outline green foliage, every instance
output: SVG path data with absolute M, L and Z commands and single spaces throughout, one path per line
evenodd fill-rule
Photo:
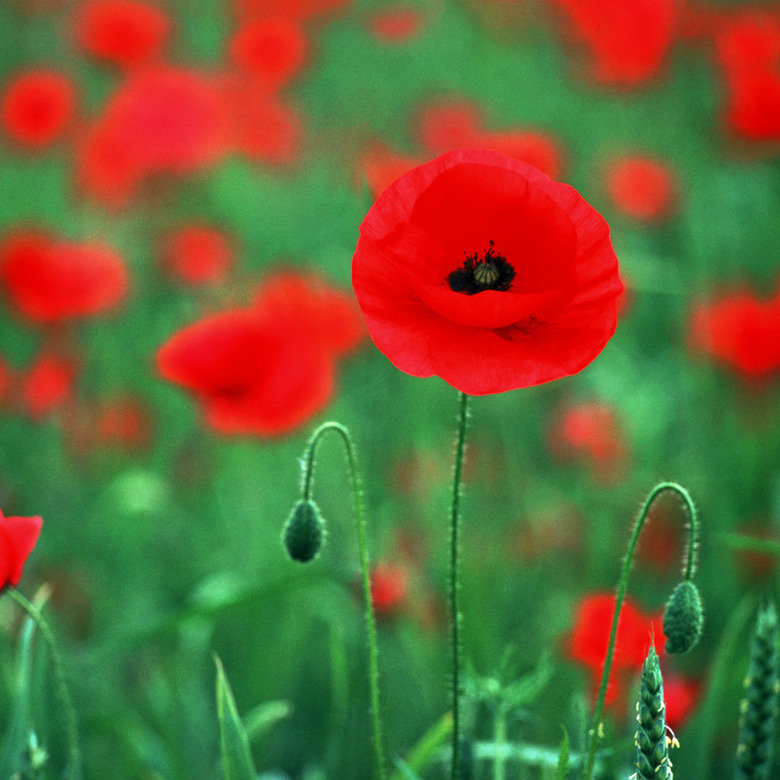
M 216 688 L 216 700 L 219 723 L 220 742 L 224 780 L 256 780 L 257 773 L 254 767 L 246 730 L 238 714 L 234 698 L 221 662 L 218 657 L 214 657 L 217 669 Z
M 769 780 L 773 758 L 774 726 L 778 704 L 778 618 L 774 605 L 770 603 L 759 611 L 750 653 L 750 662 L 745 682 L 745 691 L 740 710 L 740 729 L 736 761 L 736 780 Z

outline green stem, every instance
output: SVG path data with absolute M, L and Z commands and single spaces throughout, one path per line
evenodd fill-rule
M 36 606 L 27 599 L 15 588 L 9 588 L 8 592 L 27 613 L 38 627 L 49 651 L 55 683 L 62 707 L 66 724 L 68 744 L 68 770 L 66 777 L 70 780 L 76 780 L 81 777 L 81 760 L 76 722 L 76 714 L 66 684 L 61 659 L 57 649 L 54 637 L 47 623 Z
M 506 737 L 506 710 L 500 702 L 497 706 L 497 710 L 494 723 L 494 737 L 493 741 L 496 746 L 496 754 L 494 760 L 494 767 L 493 780 L 505 780 L 506 774 L 506 755 L 505 751 Z
M 366 525 L 363 509 L 359 475 L 352 440 L 347 428 L 333 421 L 324 423 L 315 430 L 309 442 L 304 462 L 303 500 L 310 500 L 311 496 L 316 448 L 322 436 L 331 430 L 339 434 L 345 445 L 353 492 L 362 580 L 364 610 L 368 636 L 369 670 L 373 739 L 377 777 L 381 780 L 385 779 L 385 768 L 379 698 L 379 677 L 376 626 L 371 595 L 369 565 L 366 537 Z
M 627 589 L 628 579 L 639 537 L 652 504 L 661 493 L 668 490 L 676 491 L 685 503 L 690 523 L 688 527 L 689 535 L 684 564 L 684 579 L 690 582 L 695 572 L 699 530 L 699 523 L 694 504 L 688 492 L 678 484 L 670 482 L 664 482 L 659 484 L 650 492 L 641 509 L 630 540 L 616 594 L 610 636 L 595 707 L 589 731 L 589 741 L 583 776 L 584 780 L 592 780 L 596 751 L 599 739 L 607 687 L 613 659 L 620 613 Z
M 465 441 L 468 417 L 468 395 L 460 392 L 459 418 L 453 479 L 450 531 L 450 569 L 449 592 L 451 620 L 452 670 L 452 710 L 453 716 L 451 780 L 458 780 L 460 765 L 460 744 L 461 740 L 460 717 L 460 695 L 461 691 L 460 672 L 460 631 L 461 615 L 459 605 L 459 545 L 460 501 L 462 490 L 462 472 L 465 449 Z

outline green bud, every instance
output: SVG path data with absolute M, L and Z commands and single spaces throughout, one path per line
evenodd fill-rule
M 291 559 L 304 563 L 313 560 L 319 552 L 323 544 L 325 533 L 324 522 L 315 503 L 310 500 L 300 500 L 295 505 L 283 528 L 282 535 L 282 541 L 287 552 Z
M 701 636 L 703 623 L 703 610 L 698 590 L 692 581 L 685 580 L 678 585 L 673 592 L 667 604 L 663 619 L 663 630 L 666 637 L 665 651 L 670 654 L 687 652 L 697 644 Z

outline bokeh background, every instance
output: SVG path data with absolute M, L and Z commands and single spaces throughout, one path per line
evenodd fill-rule
M 552 384 L 473 400 L 463 507 L 464 645 L 468 663 L 467 725 L 481 757 L 501 727 L 524 760 L 509 763 L 508 777 L 547 777 L 565 727 L 580 751 L 608 630 L 610 599 L 638 507 L 658 480 L 676 480 L 692 493 L 702 519 L 699 584 L 707 615 L 703 642 L 685 658 L 662 655 L 671 724 L 682 744 L 671 756 L 679 777 L 731 777 L 741 688 L 756 605 L 775 594 L 780 515 L 780 254 L 780 4 L 674 0 L 471 0 L 397 3 L 354 0 L 3 0 L 0 13 L 0 502 L 4 515 L 42 515 L 45 525 L 20 587 L 31 596 L 46 582 L 52 591 L 45 609 L 57 633 L 78 715 L 87 778 L 197 778 L 220 776 L 213 653 L 219 654 L 251 734 L 256 765 L 263 778 L 364 778 L 370 775 L 367 675 L 351 491 L 337 440 L 322 443 L 313 492 L 328 525 L 327 545 L 317 560 L 305 568 L 286 559 L 280 529 L 299 494 L 301 454 L 315 425 L 335 418 L 354 435 L 365 488 L 388 750 L 405 756 L 449 708 L 446 592 L 447 523 L 457 392 L 442 382 L 398 373 L 368 340 L 350 288 L 350 262 L 360 222 L 376 194 L 402 172 L 448 149 L 480 146 L 504 151 L 574 185 L 608 219 L 626 287 L 616 335 L 598 359 L 579 375 Z M 661 651 L 659 615 L 680 574 L 686 517 L 678 502 L 663 500 L 653 509 L 633 570 L 608 712 L 606 777 L 630 774 L 637 672 L 652 632 Z M 65 762 L 63 724 L 42 649 L 36 656 L 28 722 L 50 754 L 48 778 Z M 8 714 L 19 708 L 19 610 L 8 597 L 0 602 L 0 698 Z M 443 777 L 443 764 L 433 758 L 420 776 Z M 492 777 L 492 763 L 482 758 L 476 776 Z

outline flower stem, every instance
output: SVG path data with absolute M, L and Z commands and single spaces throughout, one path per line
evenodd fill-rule
M 459 545 L 460 501 L 462 490 L 462 471 L 465 449 L 465 440 L 468 417 L 468 395 L 460 392 L 459 418 L 453 478 L 450 531 L 450 568 L 449 593 L 451 621 L 452 671 L 452 710 L 453 716 L 451 780 L 458 780 L 460 764 L 460 695 L 461 691 L 460 672 L 460 631 L 461 615 L 459 605 Z
M 66 724 L 68 744 L 68 769 L 65 777 L 69 780 L 78 780 L 81 776 L 81 759 L 76 722 L 76 714 L 66 684 L 60 655 L 57 649 L 54 637 L 47 623 L 36 606 L 13 587 L 7 590 L 13 599 L 23 608 L 38 627 L 49 651 L 57 692 L 62 706 Z
M 589 740 L 583 776 L 583 780 L 592 780 L 597 746 L 600 737 L 601 723 L 609 678 L 613 659 L 620 613 L 627 588 L 629 574 L 638 540 L 651 506 L 661 493 L 670 490 L 677 492 L 685 503 L 690 523 L 688 527 L 689 538 L 685 555 L 684 576 L 686 581 L 690 581 L 695 573 L 699 528 L 698 517 L 692 500 L 688 492 L 678 484 L 664 481 L 653 488 L 646 499 L 641 509 L 632 533 L 617 589 L 609 640 L 594 712 L 589 731 Z
M 304 500 L 310 500 L 313 481 L 314 464 L 316 449 L 322 436 L 331 430 L 339 434 L 345 446 L 350 474 L 355 508 L 365 616 L 368 638 L 370 690 L 373 740 L 377 777 L 381 780 L 385 779 L 385 767 L 379 697 L 379 677 L 376 627 L 371 595 L 368 553 L 366 539 L 366 523 L 363 511 L 361 487 L 354 449 L 349 431 L 346 427 L 336 422 L 331 421 L 324 423 L 315 430 L 309 442 L 303 464 L 304 476 L 302 491 Z

